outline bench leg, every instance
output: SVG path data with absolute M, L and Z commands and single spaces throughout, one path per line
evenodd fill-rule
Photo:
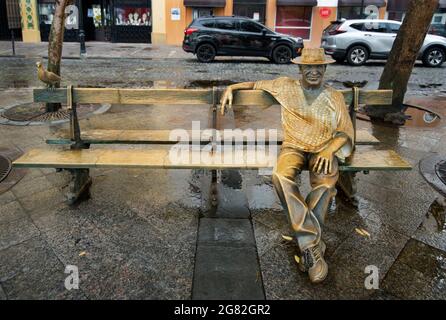
M 67 201 L 70 206 L 80 201 L 88 199 L 90 196 L 90 187 L 92 183 L 92 180 L 89 174 L 89 169 L 70 169 L 72 176 L 70 184 L 70 190 L 67 195 Z
M 356 172 L 341 171 L 336 186 L 338 192 L 338 196 L 345 202 L 355 207 L 359 206 L 358 205 L 358 201 L 356 197 L 357 188 L 356 179 Z

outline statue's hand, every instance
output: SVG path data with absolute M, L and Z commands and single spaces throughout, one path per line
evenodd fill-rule
M 224 115 L 225 111 L 226 105 L 228 105 L 228 108 L 232 108 L 233 94 L 233 90 L 231 86 L 228 86 L 224 93 L 222 98 L 220 102 L 221 102 L 221 114 Z
M 332 167 L 334 159 L 334 152 L 328 147 L 323 150 L 317 154 L 316 159 L 316 160 L 312 169 L 313 172 L 315 172 L 319 174 L 323 173 L 326 174 L 330 174 L 332 171 Z

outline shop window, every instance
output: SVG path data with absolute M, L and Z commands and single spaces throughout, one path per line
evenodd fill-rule
M 55 0 L 39 0 L 37 8 L 38 8 L 39 24 L 41 39 L 43 41 L 48 41 L 51 28 L 54 17 L 56 6 Z M 66 20 L 64 35 L 64 42 L 71 42 L 78 41 L 78 31 L 76 27 L 78 23 L 76 15 L 69 15 Z
M 39 16 L 40 24 L 49 25 L 51 25 L 54 18 L 55 7 L 55 3 L 54 2 L 51 2 L 47 3 L 39 3 Z
M 361 19 L 361 6 L 340 6 L 342 7 L 338 7 L 338 19 L 348 19 L 346 20 L 353 19 Z
M 120 26 L 151 26 L 152 20 L 150 8 L 126 7 L 115 7 L 115 25 Z
M 297 6 L 278 6 L 277 8 L 276 25 L 275 30 L 278 32 L 290 35 L 294 37 L 300 37 L 304 39 L 310 39 L 311 28 L 312 12 L 312 7 L 307 6 L 303 7 Z
M 211 8 L 193 8 L 193 19 L 196 19 L 202 17 L 213 16 L 213 9 Z
M 388 20 L 401 21 L 404 19 L 405 13 L 406 12 L 398 11 L 389 11 L 387 14 L 387 18 Z

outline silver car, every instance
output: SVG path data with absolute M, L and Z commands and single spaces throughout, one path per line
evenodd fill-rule
M 346 59 L 350 65 L 357 66 L 363 65 L 369 59 L 387 59 L 401 24 L 399 21 L 371 19 L 362 19 L 360 20 L 346 20 L 334 21 L 324 30 L 321 45 L 325 50 L 326 54 L 331 55 L 336 61 L 341 62 Z M 422 61 L 425 66 L 434 67 L 440 67 L 445 60 L 446 54 L 446 38 L 439 36 L 428 34 L 425 39 L 419 54 L 418 59 Z

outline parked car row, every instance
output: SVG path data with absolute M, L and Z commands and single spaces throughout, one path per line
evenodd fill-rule
M 302 38 L 298 38 L 272 31 L 263 25 L 251 19 L 242 17 L 205 17 L 195 19 L 184 31 L 183 51 L 194 53 L 200 62 L 212 62 L 216 56 L 252 56 L 265 57 L 275 63 L 286 64 L 299 55 L 304 45 Z M 401 25 L 399 21 L 371 19 L 361 19 L 359 20 L 345 20 L 333 21 L 323 32 L 321 47 L 338 62 L 346 61 L 353 66 L 361 66 L 370 59 L 386 60 L 389 55 Z M 432 67 L 440 67 L 446 59 L 446 38 L 436 35 L 428 34 L 419 52 L 418 59 L 422 61 L 425 66 Z

